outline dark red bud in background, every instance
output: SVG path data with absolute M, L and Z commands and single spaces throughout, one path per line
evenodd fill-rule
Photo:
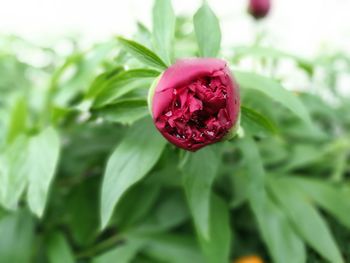
M 260 19 L 265 17 L 269 12 L 271 7 L 271 3 L 270 0 L 249 0 L 249 5 L 248 10 L 251 15 L 256 19 Z
M 238 86 L 234 80 L 229 68 L 227 64 L 224 60 L 211 58 L 195 58 L 180 60 L 166 70 L 155 84 L 152 91 L 150 91 L 150 100 L 153 119 L 156 127 L 166 139 L 175 145 L 186 150 L 195 151 L 205 146 L 219 141 L 228 136 L 232 130 L 236 130 L 239 124 L 240 103 L 239 98 Z

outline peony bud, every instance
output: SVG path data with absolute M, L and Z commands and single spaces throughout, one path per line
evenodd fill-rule
M 214 143 L 232 136 L 232 131 L 236 131 L 239 126 L 239 119 L 240 105 L 238 87 L 231 74 L 230 70 L 225 61 L 219 59 L 209 58 L 195 58 L 180 60 L 166 70 L 154 84 L 150 91 L 149 101 L 153 118 L 155 125 L 160 132 L 168 141 L 181 148 L 191 151 L 195 151 L 207 145 Z
M 270 5 L 270 0 L 250 0 L 248 11 L 255 19 L 260 19 L 265 17 L 269 12 L 271 4 Z

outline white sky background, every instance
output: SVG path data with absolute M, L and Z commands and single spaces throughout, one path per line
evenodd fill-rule
M 149 26 L 153 0 L 0 0 L 0 33 L 16 34 L 35 41 L 43 41 L 79 32 L 82 37 L 89 41 L 94 41 L 104 40 L 112 35 L 123 35 L 130 36 L 134 29 L 135 21 L 140 20 Z M 350 0 L 273 0 L 273 9 L 271 15 L 261 26 L 267 28 L 271 36 L 271 41 L 274 47 L 306 56 L 312 56 L 325 50 L 330 51 L 340 49 L 350 51 Z M 224 44 L 251 44 L 256 28 L 252 20 L 246 13 L 246 7 L 248 0 L 207 0 L 220 18 L 222 27 Z M 173 4 L 177 14 L 193 14 L 200 4 L 201 0 L 173 0 Z

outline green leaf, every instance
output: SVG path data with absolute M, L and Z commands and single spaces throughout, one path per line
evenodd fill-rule
M 293 184 L 300 189 L 304 191 L 304 195 L 313 200 L 321 207 L 338 219 L 344 226 L 350 228 L 350 203 L 346 192 L 347 188 L 336 185 L 332 185 L 330 182 L 326 182 L 319 180 L 315 179 L 311 179 L 299 177 L 289 177 L 288 180 L 291 184 Z
M 262 214 L 265 206 L 266 206 L 266 202 L 265 179 L 266 175 L 258 147 L 252 137 L 246 136 L 245 138 L 240 140 L 238 146 L 242 150 L 244 166 L 247 173 L 247 185 L 248 197 L 250 205 L 252 209 L 255 214 Z
M 239 59 L 243 56 L 254 56 L 260 58 L 282 59 L 289 59 L 293 60 L 298 63 L 301 68 L 305 69 L 308 73 L 312 72 L 315 65 L 313 62 L 299 56 L 298 56 L 281 51 L 274 48 L 268 47 L 254 46 L 250 46 L 248 47 L 238 47 L 234 49 L 235 55 L 235 60 Z
M 271 254 L 274 259 L 274 262 L 299 263 L 305 262 L 305 251 L 303 243 L 295 232 L 282 211 L 268 198 L 265 187 L 265 180 L 266 174 L 258 147 L 254 140 L 250 137 L 247 137 L 239 141 L 239 146 L 243 154 L 244 162 L 244 166 L 249 176 L 239 174 L 234 176 L 244 177 L 239 180 L 246 180 L 248 199 L 253 212 L 257 220 L 260 233 Z
M 61 80 L 68 69 L 75 66 L 77 64 L 81 63 L 81 62 L 83 59 L 83 54 L 79 53 L 73 53 L 73 54 L 66 58 L 66 59 L 63 64 L 56 69 L 53 73 L 51 78 L 51 82 L 50 85 L 52 89 L 57 89 L 57 88 L 60 84 Z
M 102 107 L 116 103 L 118 99 L 122 99 L 120 98 L 125 95 L 134 91 L 143 90 L 144 90 L 144 94 L 145 93 L 151 84 L 151 80 L 141 79 L 138 80 L 130 81 L 125 82 L 119 86 L 118 85 L 118 89 L 114 89 L 108 90 L 99 96 L 95 101 L 93 108 L 97 109 Z
M 119 123 L 125 125 L 130 125 L 149 114 L 147 103 L 145 100 L 139 99 L 126 99 L 120 101 L 116 103 L 102 108 L 95 111 L 96 114 L 101 117 L 108 121 L 113 122 Z
M 258 223 L 259 230 L 275 262 L 297 263 L 301 263 L 305 262 L 305 252 L 304 245 L 291 226 L 286 217 L 274 203 L 268 198 L 265 187 L 265 181 L 266 175 L 259 149 L 254 141 L 251 137 L 246 137 L 240 141 L 239 145 L 242 151 L 244 159 L 244 164 L 248 174 L 245 179 L 246 179 L 248 187 L 248 196 L 249 202 Z
M 110 79 L 105 82 L 98 95 L 94 102 L 94 108 L 97 108 L 103 106 L 112 102 L 126 94 L 137 89 L 143 88 L 146 89 L 151 85 L 152 80 L 160 74 L 159 71 L 148 69 L 133 69 L 126 71 L 122 72 Z
M 49 127 L 30 139 L 29 144 L 28 171 L 28 179 L 29 183 L 27 195 L 28 204 L 30 208 L 37 216 L 41 217 L 43 213 L 45 206 L 50 185 L 53 178 L 58 161 L 60 148 L 60 142 L 58 133 L 53 127 Z
M 135 68 L 137 69 L 132 69 L 123 71 L 116 75 L 116 79 L 111 78 L 111 81 L 112 83 L 117 80 L 119 81 L 123 81 L 132 79 L 145 78 L 152 78 L 156 77 L 161 74 L 160 73 L 158 70 L 142 68 Z
M 273 80 L 257 74 L 248 72 L 243 72 L 235 71 L 234 74 L 240 86 L 243 88 L 256 90 L 263 93 L 275 101 L 287 108 L 306 123 L 311 125 L 311 118 L 308 112 L 305 107 L 302 103 L 298 98 L 290 92 L 286 90 L 277 82 Z
M 98 75 L 92 82 L 89 88 L 86 93 L 85 98 L 88 99 L 92 98 L 98 95 L 105 86 L 108 80 L 113 78 L 113 77 L 117 76 L 123 71 L 123 67 L 119 66 Z
M 121 199 L 117 207 L 116 208 L 116 212 L 113 218 L 113 223 L 117 225 L 122 233 L 130 230 L 128 229 L 135 229 L 135 225 L 142 223 L 147 219 L 151 209 L 153 208 L 159 196 L 160 192 L 160 187 L 157 185 L 152 185 L 145 183 L 140 183 L 131 188 Z
M 98 233 L 99 215 L 98 217 L 99 209 L 99 203 L 98 199 L 99 195 L 98 191 L 99 187 L 99 178 L 91 177 L 92 178 L 87 178 L 82 182 L 75 186 L 74 185 L 74 190 L 70 192 L 66 199 L 64 199 L 64 210 L 68 215 L 66 226 L 70 228 L 70 236 L 73 240 L 75 244 L 81 247 L 91 245 L 94 241 Z
M 28 141 L 26 137 L 20 135 L 15 141 L 5 148 L 5 150 L 1 156 L 0 154 L 0 201 L 3 206 L 8 209 L 13 210 L 17 209 L 18 203 L 27 184 L 27 160 L 29 155 L 28 152 Z
M 153 12 L 153 32 L 155 51 L 156 49 L 158 53 L 168 65 L 171 63 L 171 58 L 172 42 L 174 37 L 175 29 L 175 15 L 171 4 L 171 0 L 156 0 L 154 5 Z
M 287 171 L 296 170 L 301 168 L 315 163 L 320 160 L 328 153 L 328 149 L 323 147 L 319 147 L 317 148 L 313 145 L 302 143 L 300 144 L 294 144 L 292 149 L 290 150 L 289 157 L 288 161 L 283 168 L 283 171 Z
M 181 224 L 189 218 L 189 212 L 186 205 L 183 195 L 178 192 L 174 192 L 167 190 L 167 196 L 160 200 L 153 211 L 149 214 L 145 218 L 139 225 L 129 230 L 134 233 L 149 233 L 164 232 Z
M 137 31 L 134 38 L 136 41 L 142 44 L 147 47 L 151 47 L 152 45 L 152 34 L 145 24 L 139 21 L 137 23 Z
M 192 237 L 185 234 L 180 235 L 170 234 L 144 234 L 136 236 L 131 236 L 132 240 L 135 240 L 143 242 L 147 245 L 146 249 L 143 252 L 153 259 L 151 262 L 183 263 L 203 263 L 204 260 L 195 241 Z
M 159 165 L 150 175 L 147 179 L 147 183 L 158 185 L 164 188 L 178 188 L 182 189 L 182 177 L 178 175 L 181 174 L 180 168 L 178 164 L 179 160 L 181 159 L 178 153 L 172 149 L 168 148 L 164 153 L 161 160 L 160 159 Z
M 280 203 L 300 236 L 313 248 L 326 259 L 332 262 L 342 263 L 344 261 L 331 233 L 326 223 L 312 204 L 300 193 L 300 189 L 296 188 L 288 179 L 269 176 L 268 185 L 270 190 L 279 203 Z
M 197 152 L 189 154 L 189 157 L 182 169 L 183 175 L 183 184 L 189 204 L 190 209 L 198 232 L 207 239 L 210 239 L 210 231 L 209 227 L 210 215 L 210 204 L 211 188 L 217 173 L 220 161 L 218 154 L 215 150 L 217 148 L 211 147 L 207 147 Z
M 19 211 L 13 214 L 9 214 L 5 216 L 0 219 L 0 236 L 2 237 L 0 240 L 0 254 L 1 262 L 26 263 L 31 262 L 31 255 L 33 247 L 32 247 L 34 239 L 34 223 L 31 217 L 27 212 L 23 211 Z
M 213 194 L 211 198 L 210 213 L 210 238 L 209 240 L 204 236 L 200 234 L 199 237 L 200 244 L 204 253 L 207 263 L 227 263 L 229 260 L 231 244 L 231 232 L 229 218 L 229 211 L 227 206 L 221 199 L 214 195 Z
M 110 72 L 106 72 L 107 75 L 101 75 L 96 78 L 89 91 L 86 96 L 87 99 L 94 97 L 104 97 L 113 96 L 108 101 L 115 99 L 125 94 L 127 91 L 123 91 L 123 87 L 133 81 L 136 81 L 140 79 L 155 78 L 161 73 L 159 71 L 151 69 L 145 69 L 141 68 L 139 69 L 133 69 L 122 71 L 121 70 Z
M 205 2 L 199 9 L 196 13 L 194 17 L 194 24 L 195 32 L 201 56 L 204 57 L 216 57 L 220 49 L 221 38 L 221 34 L 219 20 L 209 6 Z
M 25 99 L 23 98 L 19 98 L 16 102 L 10 115 L 10 122 L 8 126 L 7 137 L 7 142 L 8 144 L 14 141 L 19 135 L 25 131 L 26 127 L 28 111 L 27 103 Z
M 103 229 L 106 226 L 112 214 L 114 207 L 119 201 L 121 196 L 134 184 L 143 178 L 148 173 L 158 160 L 165 146 L 165 140 L 155 130 L 151 121 L 147 118 L 139 122 L 130 128 L 131 129 L 130 133 L 126 136 L 113 152 L 108 161 L 103 180 L 101 200 L 101 224 Z
M 273 201 L 268 199 L 266 203 L 265 209 L 260 212 L 262 213 L 256 213 L 255 215 L 257 219 L 260 231 L 262 235 L 263 239 L 267 246 L 274 261 L 274 262 L 295 263 L 302 263 L 306 262 L 306 254 L 305 247 L 303 242 L 300 238 L 295 232 L 288 219 L 284 213 Z
M 76 53 L 69 57 L 63 66 L 57 69 L 57 70 L 53 75 L 51 79 L 51 86 L 49 92 L 56 106 L 68 107 L 70 102 L 75 98 L 88 89 L 103 61 L 110 56 L 111 52 L 117 48 L 117 42 L 114 38 L 113 40 L 95 46 L 89 51 L 82 53 Z
M 48 255 L 49 263 L 63 263 L 61 262 L 70 263 L 74 263 L 75 261 L 74 256 L 71 250 L 67 241 L 63 235 L 63 234 L 57 232 L 53 234 L 49 237 L 48 244 Z
M 265 130 L 271 133 L 276 134 L 277 132 L 277 128 L 273 122 L 269 119 L 263 115 L 256 111 L 250 108 L 245 106 L 241 106 L 242 119 L 242 123 L 243 127 L 248 131 L 246 132 L 252 132 L 249 130 L 247 130 L 248 127 L 251 127 L 249 124 L 257 125 L 260 129 Z M 250 126 L 245 126 L 248 124 Z
M 141 62 L 148 66 L 162 70 L 166 69 L 168 67 L 167 66 L 156 54 L 146 47 L 134 41 L 130 40 L 120 37 L 118 37 L 119 42 L 122 46 L 124 48 L 136 58 Z
M 131 263 L 138 251 L 142 246 L 142 242 L 128 241 L 127 240 L 126 244 L 121 245 L 116 248 L 109 251 L 99 256 L 95 257 L 92 261 L 92 263 L 109 263 L 113 262 L 124 263 Z
M 287 161 L 289 157 L 289 149 L 287 149 L 287 146 L 290 146 L 288 142 L 281 139 L 281 137 L 268 137 L 266 138 L 265 138 L 259 142 L 259 146 L 262 154 L 261 153 L 261 158 L 262 158 L 265 165 L 268 166 L 279 164 L 280 164 Z

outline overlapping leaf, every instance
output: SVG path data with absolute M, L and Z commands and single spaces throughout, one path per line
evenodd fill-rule
M 246 72 L 235 71 L 234 74 L 240 86 L 243 88 L 256 90 L 263 93 L 263 94 L 287 108 L 297 116 L 308 124 L 312 123 L 311 122 L 311 118 L 308 112 L 300 100 L 294 95 L 290 92 L 286 90 L 277 82 L 271 79 L 254 73 Z
M 188 159 L 182 170 L 183 170 L 183 183 L 184 187 L 197 230 L 205 239 L 210 239 L 210 204 L 212 185 L 217 174 L 219 164 L 219 160 L 213 148 L 210 147 L 194 153 L 190 154 Z
M 101 198 L 101 223 L 102 227 L 106 226 L 112 214 L 114 207 L 119 201 L 122 195 L 134 184 L 145 176 L 155 164 L 159 158 L 165 146 L 165 141 L 154 129 L 151 121 L 147 118 L 132 126 L 130 132 L 122 141 L 113 152 L 108 161 L 103 180 Z
M 221 34 L 219 20 L 211 9 L 205 1 L 204 3 L 199 9 L 196 13 L 194 17 L 194 25 L 197 41 L 199 47 L 200 55 L 204 57 L 216 57 L 220 49 L 221 39 Z

